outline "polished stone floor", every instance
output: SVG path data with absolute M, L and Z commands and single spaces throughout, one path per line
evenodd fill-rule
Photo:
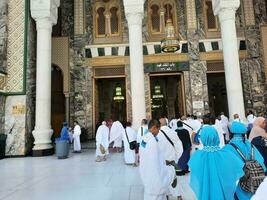
M 123 160 L 123 154 L 115 153 L 110 154 L 108 161 L 100 163 L 94 162 L 94 151 L 86 149 L 80 154 L 71 154 L 69 159 L 59 160 L 54 156 L 35 158 L 31 157 L 21 158 L 12 158 L 0 160 L 0 200 L 75 200 L 143 200 L 143 189 L 139 175 L 138 169 L 131 166 L 124 165 Z M 185 200 L 194 200 L 193 194 L 188 185 L 188 176 L 183 176 L 179 181 L 183 190 L 183 196 Z

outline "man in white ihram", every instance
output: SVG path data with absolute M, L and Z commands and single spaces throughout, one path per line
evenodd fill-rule
M 166 200 L 167 196 L 169 192 L 169 188 L 171 185 L 176 186 L 176 178 L 175 171 L 174 167 L 170 165 L 166 165 L 166 162 L 161 153 L 158 142 L 157 136 L 159 132 L 160 128 L 160 124 L 158 120 L 151 120 L 148 125 L 149 132 L 144 136 L 142 141 L 140 145 L 140 174 L 144 187 L 144 200 Z
M 108 139 L 109 135 L 109 129 L 106 125 L 106 123 L 107 122 L 103 121 L 101 126 L 98 127 L 96 135 L 96 162 L 106 161 L 108 153 L 109 141 Z
M 74 153 L 80 153 L 81 151 L 80 137 L 81 133 L 81 129 L 77 121 L 74 121 L 74 128 L 73 132 L 74 148 Z
M 161 125 L 160 131 L 157 137 L 158 139 L 159 148 L 164 159 L 168 162 L 173 162 L 177 164 L 179 159 L 181 156 L 183 152 L 183 148 L 182 143 L 179 138 L 176 132 L 169 128 L 165 119 L 161 117 L 160 121 L 160 125 Z M 171 185 L 169 188 L 169 196 L 171 196 L 175 197 L 179 200 L 181 200 L 182 199 L 181 194 L 181 188 L 180 190 L 178 183 L 177 185 L 174 189 Z
M 126 124 L 125 133 L 123 134 L 124 152 L 124 158 L 125 164 L 127 164 L 135 166 L 135 149 L 130 149 L 130 143 L 134 141 L 136 141 L 136 135 L 137 135 L 135 131 L 131 126 L 132 126 L 131 122 L 127 122 Z
M 110 143 L 114 142 L 113 147 L 117 152 L 121 152 L 122 150 L 122 141 L 123 135 L 125 132 L 125 130 L 123 126 L 119 121 L 115 121 L 112 125 L 110 131 L 110 139 L 109 143 Z

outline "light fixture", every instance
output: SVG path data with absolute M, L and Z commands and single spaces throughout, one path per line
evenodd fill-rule
M 152 97 L 154 99 L 160 99 L 164 98 L 164 96 L 161 92 L 161 88 L 159 84 L 156 84 L 154 88 L 154 93 Z
M 175 37 L 175 31 L 172 20 L 170 16 L 170 8 L 168 3 L 167 6 L 167 20 L 165 30 L 165 37 L 162 41 L 161 39 L 161 50 L 166 53 L 173 53 L 179 50 L 180 48 L 180 46 L 178 38 Z
M 113 98 L 114 101 L 120 102 L 124 100 L 125 99 L 123 95 L 122 94 L 122 89 L 120 85 L 121 84 L 117 84 L 115 88 L 115 96 Z

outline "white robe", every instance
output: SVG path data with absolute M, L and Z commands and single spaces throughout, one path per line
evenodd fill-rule
M 175 131 L 177 128 L 177 121 L 179 120 L 175 119 L 172 119 L 169 124 L 170 128 Z
M 218 133 L 218 134 L 220 141 L 220 145 L 219 143 L 220 148 L 224 147 L 225 146 L 224 135 L 223 135 L 224 133 L 221 122 L 217 119 L 216 118 L 215 125 L 212 126 L 216 129 L 216 130 Z
M 158 143 L 152 133 L 148 132 L 143 138 L 143 140 L 140 146 L 140 174 L 144 187 L 144 200 L 165 200 L 167 195 L 169 191 L 169 187 L 170 187 L 175 177 L 175 170 L 173 166 L 167 166 L 163 157 L 160 151 Z
M 183 148 L 182 143 L 179 138 L 176 132 L 166 126 L 162 126 L 161 129 L 162 130 L 163 130 L 173 143 L 174 144 L 174 148 L 171 144 L 167 139 L 164 134 L 160 131 L 157 137 L 158 139 L 159 148 L 164 159 L 170 161 L 174 160 L 175 162 L 176 163 L 177 163 L 183 152 Z M 169 188 L 169 194 L 172 196 L 177 197 L 181 195 L 181 189 L 179 184 L 176 184 L 178 185 L 174 188 L 173 189 L 171 185 Z
M 266 200 L 267 198 L 266 199 L 267 195 L 267 176 L 262 183 L 260 185 L 256 192 L 252 197 L 251 200 Z
M 113 147 L 117 147 L 121 148 L 122 146 L 122 137 L 125 131 L 122 125 L 119 121 L 115 121 L 112 125 L 110 131 L 110 139 L 109 143 L 112 143 L 114 141 Z
M 124 159 L 126 164 L 134 164 L 135 162 L 135 150 L 131 150 L 129 144 L 129 143 L 130 142 L 135 141 L 136 141 L 136 132 L 131 127 L 127 127 L 126 129 L 127 135 L 129 139 L 129 141 L 128 143 L 128 139 L 127 141 L 126 133 L 123 134 L 124 151 Z
M 98 129 L 96 135 L 96 156 L 104 156 L 108 154 L 109 140 L 108 141 L 109 133 L 109 128 L 105 125 L 100 125 Z M 106 151 L 105 154 L 102 154 L 100 150 L 100 143 L 104 147 Z
M 74 147 L 74 151 L 81 151 L 80 137 L 81 133 L 81 129 L 79 125 L 75 125 L 73 132 Z
M 227 134 L 228 136 L 229 132 L 228 128 L 229 122 L 229 121 L 227 117 L 223 115 L 221 115 L 221 120 L 222 128 L 224 132 L 224 134 Z

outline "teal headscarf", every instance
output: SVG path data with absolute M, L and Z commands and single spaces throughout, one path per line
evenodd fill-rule
M 204 147 L 202 150 L 197 150 L 192 156 L 189 162 L 189 166 L 191 171 L 190 182 L 191 187 L 195 193 L 198 200 L 233 200 L 237 182 L 244 174 L 243 169 L 244 163 L 236 157 L 233 153 L 225 151 L 220 149 L 219 145 L 220 141 L 216 129 L 209 125 L 203 127 L 201 133 L 200 137 Z
M 251 143 L 246 139 L 244 138 L 247 131 L 247 129 L 245 125 L 243 123 L 239 122 L 233 122 L 231 126 L 230 130 L 233 135 L 233 137 L 230 142 L 231 143 L 235 144 L 240 150 L 247 158 L 248 160 L 250 157 L 251 147 Z M 236 190 L 237 197 L 241 200 L 248 200 L 252 198 L 253 193 L 246 192 L 238 185 L 237 189 Z M 264 159 L 256 148 L 254 148 L 254 157 L 261 165 L 264 169 L 265 171 Z M 238 153 L 236 151 L 231 145 L 227 144 L 223 149 L 225 151 L 233 153 L 237 156 L 236 157 L 242 161 L 242 159 Z M 243 172 L 243 169 L 239 169 L 242 170 Z

